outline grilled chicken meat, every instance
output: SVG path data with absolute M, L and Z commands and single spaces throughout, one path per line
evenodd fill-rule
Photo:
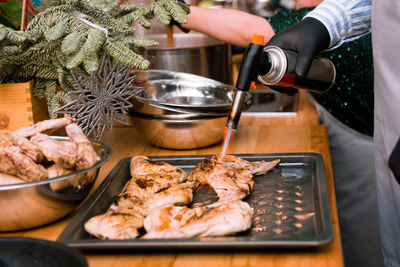
M 183 170 L 163 162 L 150 160 L 149 158 L 140 156 L 131 158 L 131 172 L 133 177 L 128 181 L 119 195 L 117 200 L 110 206 L 107 213 L 95 216 L 85 223 L 85 229 L 91 234 L 102 238 L 117 239 L 135 238 L 137 234 L 137 229 L 143 227 L 143 221 L 149 210 L 159 206 L 168 205 L 179 203 L 188 203 L 192 198 L 192 189 L 196 183 L 180 183 L 186 180 L 187 176 Z M 134 222 L 129 222 L 125 229 L 121 224 L 122 222 L 129 221 L 131 218 Z M 161 198 L 166 195 L 166 191 L 170 192 L 167 198 Z
M 251 227 L 251 220 L 253 213 L 253 209 L 249 205 L 249 204 L 240 200 L 238 200 L 215 208 L 200 218 L 190 222 L 182 227 L 180 230 L 182 237 L 207 236 L 223 236 L 245 231 Z
M 131 159 L 130 168 L 130 172 L 132 177 L 158 173 L 159 174 L 163 174 L 175 177 L 178 179 L 179 183 L 184 181 L 187 179 L 187 175 L 182 169 L 161 161 L 152 160 L 145 156 L 136 156 Z
M 43 166 L 36 163 L 29 157 L 22 153 L 21 152 L 19 147 L 13 146 L 0 146 L 0 172 L 2 172 L 16 176 L 28 182 L 42 180 L 48 178 L 48 172 Z
M 136 238 L 139 234 L 137 230 L 143 226 L 143 216 L 135 214 L 118 212 L 120 213 L 106 212 L 108 213 L 103 214 L 93 217 L 86 222 L 84 226 L 86 231 L 91 234 L 97 237 L 105 239 L 131 239 Z
M 207 184 L 211 186 L 217 194 L 219 198 L 219 202 L 229 202 L 242 199 L 248 195 L 253 190 L 254 182 L 252 178 L 255 175 L 265 174 L 279 163 L 279 160 L 275 160 L 268 162 L 260 161 L 262 162 L 249 162 L 235 156 L 227 155 L 219 162 L 217 156 L 213 156 L 205 159 L 198 163 L 194 169 L 189 175 L 188 180 L 191 181 L 197 181 L 201 184 Z
M 157 193 L 153 195 L 144 203 L 144 207 L 149 211 L 159 207 L 166 206 L 171 206 L 177 204 L 183 205 L 188 204 L 192 201 L 193 197 L 193 189 L 195 184 L 192 182 L 186 182 L 172 186 L 165 190 Z
M 49 161 L 52 161 L 59 166 L 68 169 L 74 167 L 77 161 L 77 147 L 74 143 L 70 142 L 60 141 L 52 139 L 49 135 L 38 133 L 32 136 L 30 140 L 39 147 Z
M 253 211 L 247 203 L 239 200 L 216 207 L 202 216 L 193 210 L 186 207 L 167 207 L 155 210 L 146 217 L 144 224 L 147 234 L 142 238 L 189 238 L 199 236 L 222 236 L 244 231 L 250 228 Z
M 144 227 L 147 233 L 142 238 L 172 238 L 181 237 L 182 234 L 180 229 L 186 224 L 190 221 L 201 216 L 204 211 L 202 207 L 191 209 L 185 206 L 167 206 L 156 209 L 153 209 L 144 220 Z
M 253 211 L 248 204 L 240 200 L 249 194 L 253 187 L 252 175 L 264 174 L 278 164 L 279 160 L 268 162 L 249 162 L 233 156 L 227 156 L 219 163 L 216 156 L 204 160 L 198 164 L 187 178 L 183 170 L 163 162 L 151 160 L 144 156 L 136 156 L 131 159 L 130 169 L 132 177 L 124 187 L 118 198 L 110 207 L 106 213 L 94 217 L 85 224 L 85 228 L 89 233 L 102 238 L 118 239 L 133 238 L 137 237 L 137 229 L 143 227 L 148 232 L 142 238 L 187 238 L 199 236 L 218 236 L 227 235 L 247 230 L 251 227 L 251 219 Z M 219 202 L 207 206 L 191 209 L 185 206 L 174 206 L 178 204 L 187 204 L 191 202 L 193 197 L 193 190 L 199 183 L 208 184 L 218 193 Z M 121 224 L 127 222 L 126 228 Z
M 66 115 L 64 118 L 60 118 L 56 119 L 42 121 L 35 124 L 29 127 L 27 127 L 19 128 L 18 130 L 14 131 L 14 133 L 20 136 L 27 137 L 33 136 L 37 133 L 41 133 L 46 132 L 50 130 L 53 130 L 64 127 L 74 121 L 70 116 Z
M 31 159 L 37 163 L 42 161 L 44 156 L 42 152 L 37 145 L 34 144 L 26 138 L 18 135 L 13 132 L 5 130 L 0 132 L 0 147 L 9 146 L 16 146 L 20 148 L 20 152 L 31 158 Z
M 109 211 L 116 213 L 133 213 L 138 214 L 144 217 L 147 215 L 147 211 L 145 209 L 143 205 L 143 201 L 136 197 L 125 193 L 121 193 L 123 194 L 120 194 L 117 200 L 109 207 Z
M 123 190 L 123 193 L 126 193 L 132 196 L 135 196 L 144 201 L 148 199 L 153 195 L 158 192 L 162 190 L 178 184 L 179 180 L 175 177 L 167 175 L 161 174 L 148 174 L 141 176 L 136 176 L 129 180 L 126 186 Z

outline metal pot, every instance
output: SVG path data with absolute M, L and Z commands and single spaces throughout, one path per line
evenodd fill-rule
M 182 72 L 194 74 L 210 78 L 228 84 L 232 84 L 231 63 L 231 50 L 230 45 L 214 39 L 201 33 L 178 33 L 173 35 L 174 41 L 174 47 L 167 47 L 167 34 L 161 34 L 147 35 L 146 38 L 159 42 L 159 45 L 155 47 L 149 47 L 144 50 L 144 57 L 149 60 L 151 69 L 165 69 L 165 70 Z

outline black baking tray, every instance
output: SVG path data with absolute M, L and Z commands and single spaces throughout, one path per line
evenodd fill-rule
M 86 250 L 119 249 L 123 250 L 160 249 L 249 248 L 302 247 L 315 247 L 330 243 L 333 239 L 333 233 L 326 178 L 322 156 L 316 153 L 287 153 L 283 154 L 235 154 L 239 157 L 249 161 L 254 161 L 280 159 L 280 164 L 266 174 L 254 177 L 254 190 L 245 200 L 255 209 L 251 229 L 233 236 L 172 239 L 152 239 L 104 240 L 93 237 L 84 230 L 84 224 L 89 218 L 105 212 L 116 198 L 130 177 L 129 168 L 130 158 L 126 158 L 120 161 L 102 183 L 83 205 L 59 237 L 57 241 L 69 246 Z M 212 155 L 193 155 L 177 156 L 154 156 L 149 158 L 156 160 L 160 160 L 181 168 L 188 174 L 200 160 Z M 208 204 L 217 200 L 216 194 L 208 187 L 203 187 L 195 192 L 193 205 Z

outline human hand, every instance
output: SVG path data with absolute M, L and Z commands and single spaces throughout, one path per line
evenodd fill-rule
M 176 26 L 185 33 L 186 33 L 190 32 L 190 30 L 183 28 L 181 24 L 183 22 L 179 22 L 177 21 L 172 17 L 170 21 L 170 25 L 172 25 Z M 183 0 L 177 0 L 178 3 L 181 8 L 188 14 L 190 13 L 190 8 L 188 4 Z
M 312 61 L 319 52 L 329 47 L 330 37 L 328 31 L 321 22 L 313 18 L 306 18 L 301 21 L 289 27 L 273 36 L 267 44 L 266 46 L 274 45 L 279 47 L 284 50 L 295 52 L 297 55 L 296 63 L 294 68 L 296 76 L 304 78 L 307 74 L 311 66 Z

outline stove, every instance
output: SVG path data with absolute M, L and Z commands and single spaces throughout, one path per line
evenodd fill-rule
M 243 116 L 296 116 L 298 107 L 298 94 L 291 96 L 284 94 L 279 93 L 275 91 L 269 90 L 250 90 L 251 96 L 251 106 L 247 110 L 242 113 Z

